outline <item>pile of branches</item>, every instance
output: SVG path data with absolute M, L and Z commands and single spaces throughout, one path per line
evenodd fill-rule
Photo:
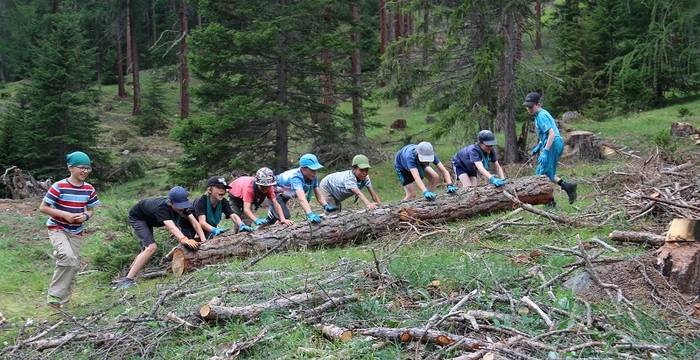
M 39 181 L 34 178 L 32 174 L 19 168 L 16 166 L 8 167 L 1 176 L 0 174 L 0 183 L 9 189 L 13 199 L 22 199 L 43 196 L 48 190 L 52 183 L 50 178 L 43 181 Z
M 697 165 L 690 161 L 679 165 L 673 165 L 663 162 L 658 151 L 646 159 L 639 159 L 631 162 L 623 169 L 619 171 L 613 171 L 597 181 L 597 185 L 606 193 L 613 203 L 621 205 L 627 215 L 629 222 L 644 218 L 651 220 L 656 227 L 662 229 L 674 218 L 700 219 L 700 179 L 697 175 Z

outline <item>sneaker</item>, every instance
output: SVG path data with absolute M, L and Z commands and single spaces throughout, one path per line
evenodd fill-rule
M 577 184 L 574 182 L 562 182 L 561 188 L 566 192 L 569 200 L 569 203 L 572 204 L 574 203 L 577 197 Z
M 52 308 L 55 309 L 60 309 L 62 306 L 62 302 L 61 298 L 52 295 L 48 295 L 47 298 L 47 305 Z
M 130 278 L 125 277 L 120 280 L 117 283 L 114 287 L 115 290 L 123 290 L 133 286 L 137 284 L 136 283 L 134 279 L 130 279 Z

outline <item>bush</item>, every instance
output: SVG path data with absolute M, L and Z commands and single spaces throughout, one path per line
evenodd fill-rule
M 680 118 L 684 118 L 686 117 L 693 116 L 693 114 L 689 109 L 685 107 L 682 107 L 678 109 L 678 114 Z
M 654 141 L 658 148 L 659 148 L 660 154 L 665 160 L 673 162 L 678 146 L 676 142 L 668 130 L 661 130 L 655 137 Z
M 128 140 L 133 139 L 136 135 L 131 131 L 127 129 L 120 129 L 116 130 L 112 133 L 111 142 L 113 145 L 122 144 L 126 143 Z
M 585 117 L 597 121 L 602 121 L 610 117 L 617 115 L 618 111 L 614 105 L 610 101 L 603 99 L 598 98 L 594 98 L 589 100 L 585 107 L 583 108 L 582 112 Z
M 139 135 L 148 136 L 167 130 L 168 124 L 168 120 L 166 116 L 166 112 L 165 105 L 163 101 L 165 94 L 161 77 L 157 72 L 146 81 L 146 88 L 144 93 L 142 114 L 132 118 L 131 121 L 136 127 Z

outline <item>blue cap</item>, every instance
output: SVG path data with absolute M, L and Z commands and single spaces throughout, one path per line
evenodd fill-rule
M 168 198 L 174 208 L 180 209 L 184 209 L 189 208 L 191 204 L 188 198 L 189 194 L 187 190 L 180 186 L 175 186 L 169 191 Z
M 299 164 L 300 167 L 306 167 L 312 170 L 318 170 L 324 167 L 319 163 L 319 162 L 316 156 L 312 154 L 305 154 L 300 157 Z
M 89 166 L 91 165 L 91 161 L 89 157 L 86 153 L 80 151 L 76 151 L 66 155 L 66 160 L 68 165 L 71 166 L 81 166 L 79 165 Z

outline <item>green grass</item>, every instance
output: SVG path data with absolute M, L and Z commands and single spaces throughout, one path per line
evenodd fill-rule
M 585 239 L 595 236 L 603 238 L 614 228 L 626 228 L 624 221 L 615 219 L 609 226 L 586 229 L 550 226 L 514 228 L 488 235 L 478 234 L 484 225 L 503 215 L 493 214 L 448 224 L 449 234 L 425 237 L 417 243 L 402 246 L 386 266 L 392 276 L 403 281 L 399 287 L 372 292 L 361 290 L 362 301 L 345 307 L 334 315 L 333 322 L 342 326 L 422 326 L 434 313 L 446 311 L 448 307 L 405 308 L 396 305 L 397 294 L 413 302 L 425 302 L 468 289 L 480 288 L 486 295 L 501 285 L 517 294 L 527 286 L 536 286 L 540 281 L 535 278 L 520 280 L 534 266 L 540 267 L 547 279 L 563 272 L 563 266 L 576 260 L 572 256 L 548 253 L 524 263 L 515 262 L 514 256 L 548 244 L 564 247 L 576 246 L 576 234 Z M 161 290 L 175 286 L 179 280 L 172 277 L 142 281 L 125 295 L 109 290 L 110 281 L 119 275 L 118 271 L 98 269 L 93 261 L 117 241 L 136 242 L 125 222 L 127 209 L 141 198 L 166 194 L 168 188 L 166 164 L 150 171 L 146 177 L 98 191 L 103 203 L 89 227 L 91 234 L 81 249 L 86 271 L 78 276 L 75 292 L 67 311 L 79 317 L 97 311 L 106 311 L 104 318 L 120 316 L 133 317 L 148 311 Z M 204 327 L 163 340 L 159 352 L 162 358 L 205 357 L 216 355 L 218 345 L 252 337 L 266 325 L 277 337 L 251 349 L 246 355 L 254 360 L 280 357 L 311 358 L 325 355 L 363 359 L 391 359 L 412 356 L 403 344 L 391 344 L 377 352 L 359 335 L 350 343 L 338 344 L 324 340 L 311 327 L 287 318 L 281 313 L 264 313 L 260 321 L 251 323 L 236 321 Z M 39 321 L 53 319 L 55 315 L 44 306 L 45 292 L 53 270 L 50 247 L 44 226 L 45 216 L 27 217 L 3 212 L 0 216 L 0 295 L 0 310 L 9 322 L 0 329 L 0 342 L 12 343 L 26 317 Z M 225 304 L 242 305 L 268 299 L 278 293 L 305 287 L 317 272 L 341 261 L 356 261 L 373 267 L 372 249 L 380 258 L 396 245 L 403 233 L 397 233 L 375 240 L 338 248 L 326 248 L 275 254 L 259 262 L 253 270 L 278 270 L 282 273 L 258 278 L 267 282 L 256 293 L 229 293 Z M 677 120 L 678 108 L 685 107 L 700 115 L 700 99 L 686 103 L 603 122 L 584 122 L 573 124 L 575 128 L 593 131 L 635 149 L 645 151 L 653 147 L 655 135 Z M 368 120 L 381 125 L 367 130 L 372 139 L 390 142 L 382 150 L 392 155 L 400 147 L 407 134 L 416 134 L 431 127 L 425 121 L 426 112 L 396 107 L 393 103 L 375 103 L 378 112 Z M 562 213 L 575 215 L 592 204 L 599 195 L 586 181 L 603 175 L 624 164 L 625 158 L 594 163 L 566 163 L 559 169 L 563 177 L 580 180 L 579 201 L 575 207 L 568 204 L 562 191 L 555 192 Z M 670 356 L 689 359 L 700 344 L 698 338 L 681 339 L 658 335 L 659 320 L 643 318 L 643 329 L 635 330 L 628 319 L 622 317 L 614 322 L 629 331 L 637 341 L 672 344 Z M 191 286 L 224 283 L 239 285 L 253 280 L 235 277 L 245 260 L 234 259 L 192 273 Z M 404 194 L 389 159 L 373 165 L 370 173 L 376 190 L 385 202 L 400 200 Z M 106 126 L 111 129 L 123 128 L 130 109 L 130 102 L 113 100 L 114 87 L 102 86 L 103 102 L 112 101 L 115 110 L 104 114 Z M 447 163 L 458 148 L 473 141 L 455 135 L 447 139 L 434 139 L 426 132 L 412 141 L 432 140 L 441 159 Z M 212 292 L 189 298 L 184 297 L 167 304 L 166 309 L 186 315 L 217 293 Z M 586 311 L 567 288 L 555 287 L 555 305 L 582 316 Z M 509 326 L 525 331 L 544 331 L 541 320 L 531 312 Z M 92 350 L 67 347 L 54 356 L 66 358 L 89 358 Z M 390 131 L 388 125 L 396 118 L 406 118 L 409 127 L 402 131 Z M 167 248 L 169 241 L 166 231 L 157 230 L 156 235 L 160 248 Z M 490 301 L 483 297 L 467 306 L 474 309 L 489 307 Z M 645 252 L 637 247 L 620 247 L 624 256 Z M 532 293 L 533 299 L 546 303 L 552 302 L 544 294 Z M 285 281 L 279 279 L 306 273 L 311 277 Z M 525 213 L 523 222 L 542 221 L 538 217 Z M 118 254 L 129 262 L 135 253 Z M 168 96 L 170 104 L 177 98 L 174 90 Z M 533 169 L 525 168 L 520 175 L 532 174 Z M 509 308 L 495 305 L 497 310 L 509 312 Z M 691 147 L 683 145 L 680 151 L 693 151 Z M 190 189 L 193 196 L 205 189 Z M 606 311 L 604 303 L 595 307 Z M 347 207 L 360 206 L 347 201 Z M 698 126 L 697 117 L 689 121 Z M 570 354 L 582 357 L 588 353 Z M 437 279 L 440 285 L 430 285 Z

